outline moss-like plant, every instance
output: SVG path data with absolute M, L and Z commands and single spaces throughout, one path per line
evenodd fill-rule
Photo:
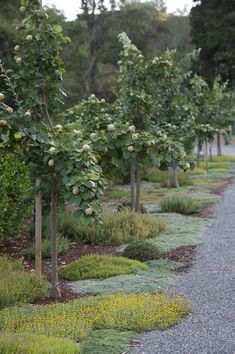
M 147 270 L 148 268 L 146 265 L 136 261 L 123 257 L 116 257 L 104 255 L 92 255 L 88 256 L 84 256 L 79 259 L 72 262 L 66 266 L 62 269 L 61 274 L 65 279 L 75 281 L 85 279 L 103 278 L 107 278 L 113 276 L 133 273 L 136 269 Z
M 129 244 L 125 249 L 123 255 L 131 259 L 135 259 L 141 261 L 155 260 L 159 258 L 160 256 L 160 251 L 158 247 L 157 246 L 147 242 L 148 241 L 143 241 L 139 240 L 141 241 L 134 241 Z

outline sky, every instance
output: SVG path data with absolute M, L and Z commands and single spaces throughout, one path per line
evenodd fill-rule
M 53 5 L 60 10 L 62 10 L 66 17 L 71 20 L 75 18 L 77 13 L 79 12 L 80 5 L 80 1 L 78 0 L 43 0 L 43 5 L 47 5 L 49 6 Z M 166 1 L 168 12 L 174 12 L 178 9 L 179 9 L 183 10 L 186 5 L 188 10 L 190 10 L 192 6 L 193 0 L 166 0 Z

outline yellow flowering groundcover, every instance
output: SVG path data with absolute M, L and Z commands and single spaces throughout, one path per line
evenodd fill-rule
M 191 306 L 189 302 L 179 296 L 170 296 L 165 293 L 145 294 L 117 294 L 105 296 L 89 297 L 78 300 L 72 301 L 66 304 L 57 304 L 42 306 L 26 305 L 21 307 L 7 308 L 0 312 L 0 331 L 7 333 L 46 335 L 55 337 L 71 339 L 76 342 L 80 342 L 84 343 L 89 338 L 93 331 L 103 329 L 114 329 L 120 331 L 133 331 L 135 332 L 148 331 L 155 329 L 163 330 L 178 323 L 182 318 L 189 313 Z

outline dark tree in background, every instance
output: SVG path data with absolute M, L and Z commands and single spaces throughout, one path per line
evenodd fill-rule
M 208 80 L 210 84 L 219 73 L 221 76 L 223 81 L 229 80 L 231 86 L 235 86 L 235 4 L 235 0 L 194 0 L 196 6 L 192 8 L 190 16 L 191 30 L 192 40 L 196 47 L 201 49 L 199 61 L 197 67 L 197 71 Z

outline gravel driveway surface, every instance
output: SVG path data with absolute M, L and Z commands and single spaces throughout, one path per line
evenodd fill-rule
M 228 187 L 225 193 L 223 202 L 214 206 L 215 216 L 215 221 L 207 230 L 204 243 L 199 247 L 194 265 L 189 272 L 177 277 L 176 283 L 169 290 L 183 295 L 193 302 L 194 309 L 191 315 L 186 318 L 177 326 L 162 332 L 157 331 L 146 333 L 140 338 L 140 345 L 134 349 L 133 354 L 235 354 L 235 182 Z

